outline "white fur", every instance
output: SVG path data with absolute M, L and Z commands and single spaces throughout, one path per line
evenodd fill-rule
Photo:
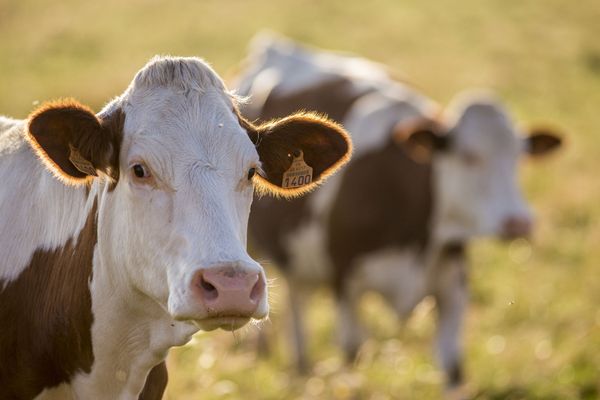
M 92 333 L 95 361 L 90 374 L 79 374 L 72 383 L 73 392 L 80 398 L 115 399 L 135 399 L 143 386 L 149 370 L 165 358 L 170 347 L 186 344 L 198 329 L 197 325 L 190 322 L 174 321 L 171 315 L 146 296 L 136 292 L 120 293 L 116 297 L 112 286 L 114 282 L 108 269 L 98 269 L 98 274 L 94 276 L 91 287 L 94 298 L 103 299 L 93 304 L 93 310 L 95 318 Z M 95 257 L 100 257 L 97 250 Z
M 0 279 L 5 285 L 16 278 L 28 264 L 33 253 L 37 249 L 51 250 L 63 245 L 70 237 L 75 237 L 84 225 L 91 206 L 90 202 L 86 200 L 84 188 L 76 189 L 63 185 L 54 178 L 37 159 L 24 139 L 24 122 L 20 121 L 7 126 L 10 128 L 0 133 L 0 180 L 4 189 L 0 191 L 0 219 L 3 227 L 0 231 L 0 257 L 5 267 L 0 270 Z
M 244 72 L 234 83 L 239 90 L 241 94 L 251 94 L 250 86 L 259 74 L 270 68 L 277 70 L 281 78 L 286 77 L 278 83 L 278 92 L 287 95 L 306 88 L 321 84 L 337 76 L 346 76 L 357 81 L 368 81 L 372 84 L 379 82 L 386 82 L 390 79 L 384 66 L 359 57 L 306 48 L 286 38 L 276 35 L 263 33 L 254 38 L 250 46 L 250 51 L 245 63 L 247 67 Z
M 416 305 L 427 295 L 429 286 L 426 281 L 427 275 L 427 269 L 424 261 L 416 249 L 383 249 L 366 255 L 356 261 L 355 271 L 353 275 L 349 277 L 348 287 L 353 296 L 358 299 L 361 293 L 370 290 L 381 293 L 384 297 L 396 310 L 401 317 L 407 318 Z
M 291 263 L 291 268 L 294 278 L 305 284 L 325 282 L 331 278 L 331 268 L 326 248 L 327 238 L 320 222 L 312 220 L 287 236 L 284 240 L 285 245 L 290 255 Z
M 437 304 L 438 316 L 436 339 L 436 354 L 441 368 L 448 373 L 462 362 L 462 329 L 464 316 L 468 301 L 468 288 L 466 282 L 466 267 L 464 258 L 449 258 L 436 261 L 432 275 L 431 289 Z
M 367 291 L 375 291 L 381 294 L 396 311 L 400 317 L 407 318 L 416 305 L 428 294 L 428 286 L 426 281 L 427 273 L 424 262 L 415 250 L 411 249 L 382 249 L 366 255 L 355 261 L 352 269 L 353 273 L 347 277 L 345 295 L 338 303 L 338 314 L 339 322 L 338 333 L 342 346 L 347 354 L 354 354 L 363 342 L 364 333 L 357 314 L 357 309 L 361 296 Z
M 2 132 L 6 131 L 16 125 L 20 124 L 22 122 L 8 117 L 2 116 L 0 116 L 0 132 Z
M 266 68 L 256 75 L 250 82 L 250 88 L 244 91 L 239 90 L 239 94 L 245 93 L 252 94 L 252 101 L 244 106 L 244 116 L 250 120 L 254 120 L 260 117 L 260 111 L 262 107 L 266 102 L 272 90 L 281 80 L 280 72 L 275 68 Z
M 249 118 L 257 118 L 264 103 L 271 91 L 276 87 L 279 95 L 291 95 L 297 92 L 329 82 L 342 76 L 349 78 L 353 83 L 356 95 L 371 87 L 385 87 L 389 81 L 388 74 L 385 68 L 381 65 L 359 57 L 305 48 L 283 37 L 263 33 L 255 38 L 250 47 L 250 52 L 245 63 L 246 67 L 243 73 L 233 82 L 239 94 L 246 96 L 250 95 L 252 99 L 244 111 Z
M 199 309 L 189 290 L 192 275 L 200 269 L 232 262 L 247 270 L 264 274 L 261 267 L 246 252 L 246 231 L 253 190 L 247 178 L 248 168 L 260 166 L 257 152 L 233 111 L 233 100 L 214 71 L 199 59 L 158 58 L 152 61 L 138 73 L 129 88 L 100 113 L 100 118 L 121 107 L 126 116 L 120 158 L 120 179 L 114 191 L 109 191 L 107 182 L 96 179 L 87 198 L 83 187 L 67 187 L 45 170 L 23 139 L 24 123 L 12 124 L 0 136 L 0 176 L 5 190 L 0 191 L 0 218 L 3 227 L 0 231 L 0 256 L 8 267 L 0 271 L 0 279 L 9 282 L 19 275 L 37 248 L 52 249 L 62 245 L 70 238 L 77 237 L 96 198 L 98 203 L 98 241 L 94 251 L 91 291 L 94 316 L 92 339 L 95 359 L 90 374 L 78 374 L 70 384 L 41 393 L 39 399 L 73 398 L 90 399 L 137 399 L 150 369 L 164 359 L 170 347 L 184 344 L 200 328 L 215 329 L 210 325 L 204 325 L 205 310 Z M 150 186 L 139 183 L 133 177 L 130 166 L 143 161 L 151 170 L 157 185 Z M 269 312 L 266 292 L 254 316 L 261 319 Z

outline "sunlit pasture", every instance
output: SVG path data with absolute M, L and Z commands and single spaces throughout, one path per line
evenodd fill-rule
M 479 86 L 495 90 L 524 125 L 539 123 L 556 127 L 563 133 L 566 144 L 562 151 L 545 160 L 523 161 L 521 175 L 524 190 L 536 213 L 536 233 L 531 243 L 519 242 L 504 244 L 489 240 L 474 243 L 469 252 L 471 300 L 465 328 L 466 370 L 470 393 L 477 399 L 600 399 L 600 1 L 526 0 L 397 1 L 393 0 L 351 1 L 243 1 L 82 1 L 0 0 L 0 114 L 23 118 L 41 101 L 72 96 L 97 109 L 124 89 L 138 69 L 154 54 L 195 55 L 208 59 L 222 76 L 232 77 L 254 33 L 267 28 L 314 46 L 355 53 L 388 65 L 397 77 L 408 81 L 443 105 L 459 90 Z M 434 362 L 431 346 L 435 317 L 431 301 L 422 302 L 411 319 L 402 324 L 376 293 L 364 298 L 361 313 L 370 335 L 354 365 L 345 365 L 335 341 L 335 312 L 332 294 L 322 287 L 308 304 L 309 353 L 313 364 L 309 375 L 300 376 L 294 373 L 287 316 L 286 282 L 270 264 L 272 311 L 270 321 L 234 332 L 198 333 L 189 345 L 172 351 L 168 360 L 170 378 L 166 398 L 173 400 L 200 399 L 438 399 L 442 393 L 442 377 Z M 261 328 L 269 333 L 271 352 L 259 358 L 256 352 L 256 333 Z

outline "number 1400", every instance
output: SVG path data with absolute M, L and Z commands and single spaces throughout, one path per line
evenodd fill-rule
M 284 187 L 293 187 L 302 186 L 307 184 L 311 182 L 311 175 L 302 175 L 300 176 L 296 176 L 291 178 L 287 177 L 284 180 Z

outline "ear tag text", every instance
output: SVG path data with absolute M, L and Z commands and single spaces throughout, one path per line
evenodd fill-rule
M 69 156 L 69 161 L 80 171 L 88 175 L 97 176 L 96 170 L 91 162 L 85 159 L 76 148 L 69 144 L 70 151 Z
M 300 149 L 299 151 L 295 152 L 293 161 L 289 169 L 283 174 L 282 187 L 285 188 L 298 188 L 306 185 L 311 183 L 312 181 L 313 168 L 306 164 L 303 158 L 303 153 Z

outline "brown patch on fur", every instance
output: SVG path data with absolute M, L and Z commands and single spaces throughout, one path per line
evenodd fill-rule
M 326 112 L 327 117 L 337 122 L 341 122 L 354 102 L 360 97 L 373 89 L 365 89 L 361 91 L 357 91 L 352 81 L 348 78 L 340 76 L 332 80 L 324 82 L 316 86 L 307 88 L 293 93 L 289 95 L 279 95 L 277 85 L 268 96 L 261 110 L 260 119 L 264 121 L 274 118 L 282 118 L 288 115 L 304 110 L 314 110 L 320 112 Z
M 161 400 L 163 396 L 168 380 L 168 373 L 165 361 L 154 367 L 150 372 L 146 380 L 145 385 L 143 389 L 138 398 L 138 400 Z
M 265 193 L 285 197 L 294 197 L 310 191 L 324 179 L 335 172 L 343 165 L 349 161 L 352 151 L 352 145 L 350 137 L 341 126 L 321 116 L 311 113 L 300 113 L 281 119 L 272 121 L 256 126 L 239 115 L 240 124 L 246 129 L 251 140 L 255 143 L 262 165 L 263 173 L 254 177 L 258 193 Z M 313 168 L 313 182 L 300 188 L 290 189 L 281 188 L 284 172 L 288 170 L 293 160 L 293 154 L 299 150 L 303 150 L 305 163 Z
M 253 254 L 253 258 L 266 257 L 276 263 L 279 268 L 285 272 L 289 272 L 290 255 L 286 243 L 289 234 L 295 231 L 305 222 L 311 219 L 309 203 L 314 193 L 309 193 L 301 197 L 284 200 L 270 197 L 255 198 L 252 204 L 248 225 L 249 233 L 250 249 L 261 254 Z
M 70 145 L 79 152 L 83 158 L 91 163 L 96 170 L 101 172 L 114 180 L 118 180 L 118 161 L 124 118 L 123 112 L 118 110 L 105 120 L 99 120 L 89 108 L 72 99 L 67 99 L 47 103 L 32 113 L 29 118 L 27 136 L 28 141 L 38 156 L 44 163 L 49 170 L 65 183 L 75 185 L 88 183 L 94 176 L 85 173 L 76 168 L 69 159 Z
M 64 246 L 52 250 L 37 249 L 33 255 L 29 265 L 16 280 L 7 283 L 3 290 L 0 289 L 0 321 L 4 322 L 0 334 L 0 399 L 31 399 L 44 390 L 70 381 L 77 372 L 90 372 L 94 359 L 91 338 L 91 327 L 93 320 L 89 283 L 92 277 L 93 250 L 97 241 L 96 220 L 96 204 L 94 203 L 83 228 L 76 239 L 70 238 Z
M 399 146 L 390 138 L 388 144 L 383 148 L 370 152 L 355 160 L 345 170 L 343 179 L 331 211 L 329 222 L 327 226 L 328 248 L 334 267 L 334 287 L 339 293 L 343 288 L 345 280 L 351 275 L 354 260 L 361 256 L 386 248 L 405 248 L 410 247 L 425 250 L 430 238 L 430 224 L 433 202 L 431 186 L 432 178 L 431 163 L 417 163 Z

